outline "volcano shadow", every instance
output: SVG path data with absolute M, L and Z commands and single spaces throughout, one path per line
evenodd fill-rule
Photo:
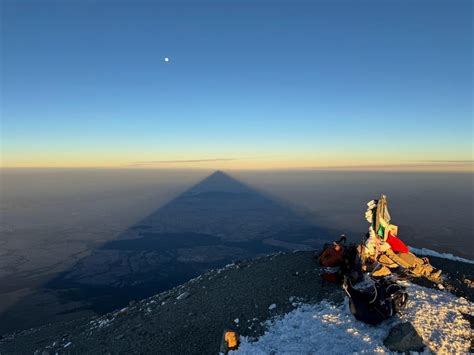
M 313 224 L 309 215 L 284 202 L 279 201 L 244 184 L 225 173 L 217 171 L 206 178 L 125 231 L 116 239 L 108 242 L 77 263 L 71 268 L 48 282 L 43 291 L 54 295 L 61 305 L 74 304 L 65 311 L 54 311 L 54 305 L 50 306 L 55 320 L 66 312 L 70 319 L 73 314 L 87 310 L 102 314 L 124 306 L 132 300 L 139 300 L 171 288 L 201 274 L 210 269 L 221 267 L 234 261 L 285 250 L 314 248 L 335 237 L 336 233 Z M 15 319 L 13 310 L 9 310 L 10 318 Z M 26 300 L 20 302 L 15 308 L 21 307 Z M 44 324 L 51 319 L 42 319 Z

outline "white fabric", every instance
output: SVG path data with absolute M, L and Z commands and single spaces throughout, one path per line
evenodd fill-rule
M 368 202 L 367 205 L 369 209 L 374 209 L 372 208 L 376 207 L 377 204 L 376 204 L 375 200 L 372 200 Z
M 371 224 L 372 224 L 373 220 L 373 211 L 376 206 L 376 204 L 374 200 L 372 200 L 367 203 L 367 205 L 368 207 L 365 213 L 365 217 L 368 223 Z
M 368 210 L 365 214 L 365 219 L 366 217 L 367 222 L 372 223 L 373 219 L 373 215 L 372 211 Z
M 380 254 L 386 252 L 389 248 L 390 250 L 390 245 L 379 238 L 377 234 L 375 232 L 372 226 L 369 229 L 369 237 L 365 242 L 363 246 L 364 250 L 367 255 L 372 257 L 375 258 Z

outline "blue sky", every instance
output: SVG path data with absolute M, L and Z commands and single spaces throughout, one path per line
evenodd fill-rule
M 2 164 L 6 166 L 91 165 L 95 166 L 124 165 L 138 161 L 194 160 L 233 157 L 233 167 L 248 166 L 281 167 L 336 164 L 397 163 L 425 160 L 472 160 L 472 5 L 470 1 L 253 1 L 175 2 L 148 1 L 7 1 L 2 1 Z M 377 145 L 379 153 L 373 154 L 373 145 Z

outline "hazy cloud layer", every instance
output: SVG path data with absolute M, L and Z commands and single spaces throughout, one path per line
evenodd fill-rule
M 135 162 L 130 165 L 134 166 L 150 165 L 159 164 L 170 164 L 191 163 L 212 162 L 233 161 L 238 159 L 236 158 L 212 158 L 210 159 L 201 159 L 179 160 L 165 160 L 149 161 L 145 161 Z
M 419 162 L 424 163 L 436 163 L 441 164 L 445 163 L 452 164 L 467 164 L 474 163 L 474 160 L 424 160 Z

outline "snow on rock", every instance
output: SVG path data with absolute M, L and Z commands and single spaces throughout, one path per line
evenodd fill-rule
M 89 330 L 93 330 L 110 326 L 111 324 L 115 319 L 115 317 L 110 318 L 107 318 L 107 315 L 99 318 L 97 318 L 89 322 L 90 326 Z M 118 311 L 115 315 L 119 314 L 119 312 Z
M 461 313 L 474 315 L 474 304 L 461 297 L 457 297 L 447 292 L 441 292 L 410 284 L 408 288 L 409 298 L 407 308 L 408 312 L 404 312 L 401 318 L 412 323 L 431 350 L 440 353 L 469 353 L 471 334 L 469 322 L 463 317 Z
M 100 328 L 108 326 L 110 322 L 110 320 L 106 319 L 102 319 L 98 321 L 98 327 Z
M 461 262 L 472 264 L 474 264 L 474 260 L 467 259 L 448 253 L 440 253 L 436 251 L 429 249 L 425 248 L 421 248 L 421 249 L 409 246 L 410 253 L 411 252 L 420 255 L 432 256 L 451 260 Z
M 271 304 L 268 308 L 268 310 L 272 310 L 276 308 L 276 304 Z
M 427 346 L 425 352 L 432 351 L 438 353 L 468 353 L 470 346 L 470 336 L 471 332 L 469 323 L 460 312 L 474 315 L 474 304 L 462 298 L 458 298 L 452 294 L 407 283 L 406 284 L 410 298 L 402 315 L 394 317 L 377 326 L 371 326 L 356 320 L 349 311 L 347 299 L 343 305 L 334 305 L 325 301 L 315 305 L 302 304 L 296 309 L 280 318 L 272 320 L 266 322 L 267 329 L 266 333 L 255 341 L 250 341 L 247 337 L 242 337 L 242 342 L 238 350 L 232 354 L 306 354 L 310 353 L 331 354 L 388 352 L 390 351 L 383 345 L 383 341 L 393 326 L 401 322 L 411 322 L 420 335 Z
M 343 306 L 336 306 L 324 301 L 317 305 L 303 305 L 286 315 L 281 319 L 267 322 L 268 329 L 266 333 L 255 342 L 249 342 L 247 338 L 243 337 L 237 354 L 267 354 L 271 353 L 294 354 L 306 354 L 315 353 L 328 354 L 354 352 L 362 352 L 370 348 L 370 352 L 377 351 L 383 351 L 383 338 L 387 329 L 371 329 L 365 324 L 355 321 L 349 311 Z
M 190 295 L 190 293 L 188 292 L 185 292 L 181 293 L 178 297 L 177 295 L 176 300 L 180 300 L 188 298 Z

